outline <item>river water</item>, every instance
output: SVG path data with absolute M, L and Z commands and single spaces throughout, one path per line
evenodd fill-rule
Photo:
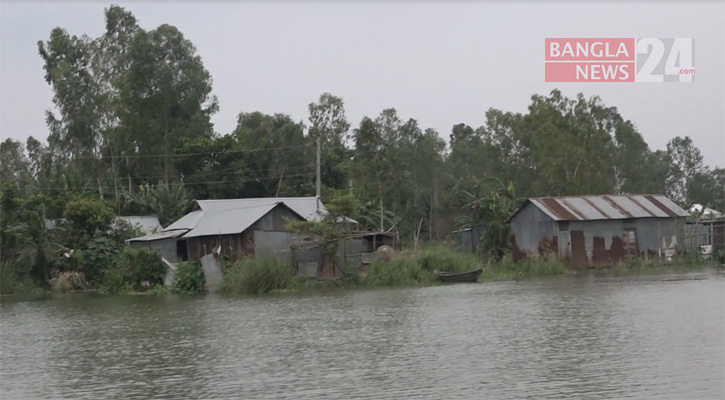
M 725 273 L 708 272 L 611 277 L 583 276 L 401 289 L 335 291 L 330 293 L 246 297 L 214 296 L 142 296 L 58 295 L 51 299 L 28 301 L 4 297 L 0 306 L 0 399 L 508 399 L 723 399 L 725 395 Z

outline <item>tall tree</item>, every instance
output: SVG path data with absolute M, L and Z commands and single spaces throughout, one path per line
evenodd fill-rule
M 319 138 L 321 145 L 321 174 L 322 184 L 331 188 L 340 189 L 346 185 L 347 179 L 344 169 L 344 164 L 350 156 L 346 143 L 348 139 L 350 125 L 346 119 L 343 99 L 328 93 L 323 93 L 317 103 L 309 103 L 309 136 L 315 139 Z
M 706 172 L 702 162 L 703 158 L 699 150 L 694 145 L 691 138 L 687 136 L 683 138 L 678 136 L 670 140 L 667 144 L 667 149 L 666 156 L 670 166 L 666 181 L 667 194 L 675 201 L 685 205 L 691 200 L 688 186 L 688 182 L 692 181 L 701 174 Z

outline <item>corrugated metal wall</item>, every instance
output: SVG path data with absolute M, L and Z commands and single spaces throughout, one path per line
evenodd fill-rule
M 133 249 L 149 248 L 158 251 L 161 256 L 171 263 L 175 263 L 177 260 L 177 254 L 176 239 L 170 238 L 168 239 L 144 242 L 130 242 L 129 247 Z
M 454 241 L 458 247 L 460 251 L 468 253 L 477 253 L 479 240 L 483 227 L 480 227 L 476 229 L 473 228 L 462 230 L 452 232 L 452 237 Z
M 540 249 L 556 252 L 558 249 L 559 236 L 557 223 L 536 207 L 529 203 L 511 220 L 512 250 L 514 260 L 517 261 L 524 258 L 527 253 L 538 253 Z
M 651 218 L 575 221 L 554 221 L 535 206 L 529 204 L 517 214 L 511 222 L 513 257 L 517 261 L 531 254 L 543 255 L 554 252 L 569 267 L 601 267 L 623 262 L 636 257 L 641 257 L 646 259 L 670 256 L 676 249 L 681 250 L 683 246 L 684 230 L 684 219 L 664 218 Z
M 293 239 L 293 235 L 291 232 L 263 231 L 256 230 L 253 231 L 255 250 L 253 255 L 257 258 L 269 255 L 273 255 L 277 260 L 277 262 L 286 265 L 292 265 L 292 260 L 289 246 Z
M 685 246 L 687 250 L 699 253 L 701 246 L 712 245 L 713 254 L 717 254 L 719 250 L 725 249 L 725 220 L 716 220 L 714 221 L 701 221 L 697 223 L 687 224 L 685 227 Z

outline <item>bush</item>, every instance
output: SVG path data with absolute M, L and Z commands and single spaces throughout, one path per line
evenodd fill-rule
M 162 285 L 166 272 L 166 266 L 161 259 L 160 255 L 155 250 L 144 248 L 135 250 L 135 249 L 125 248 L 123 254 L 123 256 L 127 262 L 129 268 L 133 274 L 135 284 L 140 286 L 143 282 L 147 282 L 149 286 Z
M 107 293 L 120 293 L 133 291 L 135 287 L 135 277 L 129 268 L 122 262 L 116 264 L 107 268 L 103 272 L 103 279 L 101 285 L 102 290 Z
M 157 252 L 150 249 L 141 249 L 137 250 L 125 248 L 122 252 L 114 255 L 105 255 L 114 259 L 108 259 L 103 263 L 107 266 L 103 269 L 101 287 L 104 292 L 112 293 L 127 292 L 137 290 L 144 290 L 148 288 L 163 284 L 163 280 L 166 272 L 166 268 Z M 86 263 L 88 251 L 84 252 L 84 265 Z
M 0 265 L 0 294 L 39 294 L 44 292 L 44 290 L 34 284 L 29 278 L 21 279 L 18 275 L 14 267 L 9 263 Z
M 59 292 L 66 292 L 74 290 L 84 290 L 88 286 L 83 273 L 74 271 L 59 272 L 50 280 L 51 290 Z
M 479 264 L 479 260 L 473 254 L 465 254 L 444 246 L 440 246 L 423 250 L 415 256 L 415 259 L 425 271 L 434 271 L 463 272 L 476 269 Z
M 84 274 L 87 280 L 92 283 L 96 282 L 103 277 L 103 270 L 114 266 L 118 262 L 121 255 L 121 250 L 117 244 L 109 238 L 100 237 L 89 240 L 82 252 L 75 251 L 74 254 L 80 261 L 81 270 Z
M 725 264 L 725 249 L 721 249 L 717 252 L 716 257 L 716 261 L 720 264 Z
M 343 275 L 340 280 L 343 286 L 348 287 L 356 287 L 361 285 L 363 281 L 362 276 L 358 268 L 353 266 L 343 269 Z
M 204 276 L 201 268 L 197 263 L 186 261 L 188 262 L 181 262 L 177 264 L 177 273 L 171 289 L 172 293 L 198 293 L 203 290 L 204 282 Z
M 436 278 L 435 274 L 430 270 L 424 269 L 418 261 L 411 257 L 402 255 L 398 255 L 390 261 L 386 262 L 375 262 L 371 264 L 368 274 L 364 277 L 364 283 L 369 286 L 396 286 L 425 284 L 435 282 Z
M 274 257 L 269 256 L 257 259 L 250 257 L 245 257 L 235 262 L 227 271 L 224 282 L 224 290 L 229 292 L 253 294 L 258 293 L 267 293 L 273 290 L 290 289 L 294 275 L 291 266 L 279 263 Z
M 64 210 L 64 216 L 71 224 L 75 235 L 79 238 L 84 236 L 90 238 L 107 231 L 114 217 L 114 213 L 112 209 L 101 200 L 90 198 L 79 198 L 67 203 Z

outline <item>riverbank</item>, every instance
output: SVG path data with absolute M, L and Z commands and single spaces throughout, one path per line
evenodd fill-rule
M 691 271 L 711 269 L 725 270 L 725 264 L 703 260 L 698 257 L 683 258 L 675 262 L 646 262 L 636 259 L 628 263 L 594 269 L 566 269 L 561 262 L 553 258 L 533 258 L 514 263 L 508 254 L 498 263 L 490 262 L 482 263 L 479 258 L 471 254 L 464 254 L 443 246 L 425 249 L 418 252 L 405 251 L 397 254 L 390 260 L 372 263 L 364 274 L 355 269 L 346 271 L 342 277 L 329 280 L 320 280 L 310 277 L 295 276 L 291 268 L 272 258 L 247 258 L 225 266 L 221 292 L 247 294 L 305 292 L 330 289 L 347 289 L 385 287 L 414 287 L 440 284 L 435 271 L 462 272 L 484 267 L 478 282 L 504 281 L 561 275 L 574 275 L 595 273 L 599 275 L 622 275 L 666 271 Z M 177 276 L 173 284 L 167 287 L 161 285 L 162 278 L 160 269 L 154 268 L 156 276 L 148 276 L 148 268 L 134 268 L 126 271 L 128 263 L 121 267 L 108 268 L 104 275 L 108 278 L 95 288 L 89 288 L 71 281 L 83 279 L 75 275 L 57 277 L 49 289 L 41 288 L 29 282 L 3 282 L 4 296 L 17 294 L 35 296 L 56 292 L 94 291 L 107 294 L 139 294 L 152 295 L 170 293 L 180 293 L 193 294 L 206 292 L 203 273 L 197 263 L 179 263 Z M 139 282 L 134 271 L 144 271 L 148 280 Z

